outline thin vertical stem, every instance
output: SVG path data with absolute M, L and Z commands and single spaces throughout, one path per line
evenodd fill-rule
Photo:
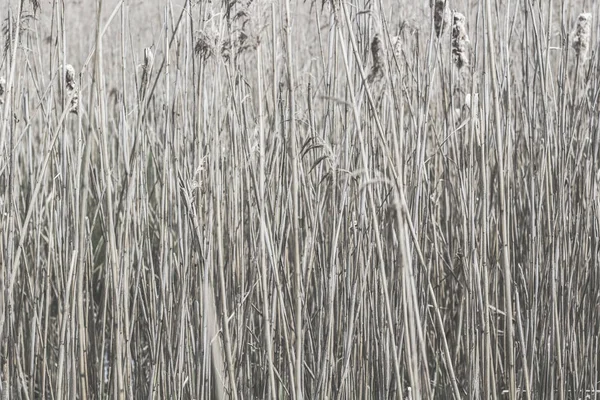
M 486 16 L 487 22 L 486 26 L 488 58 L 487 59 L 492 85 L 492 93 L 494 112 L 494 127 L 496 139 L 498 163 L 499 187 L 500 220 L 501 250 L 501 261 L 504 273 L 504 284 L 505 320 L 506 324 L 505 335 L 505 350 L 508 356 L 507 363 L 507 371 L 509 383 L 509 395 L 510 399 L 516 399 L 516 388 L 515 375 L 514 352 L 512 298 L 512 278 L 510 260 L 510 245 L 508 231 L 508 216 L 505 183 L 505 179 L 504 152 L 502 123 L 500 111 L 500 95 L 498 86 L 495 53 L 494 36 L 492 25 L 491 0 L 486 0 Z

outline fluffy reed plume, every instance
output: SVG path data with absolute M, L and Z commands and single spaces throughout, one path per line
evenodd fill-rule
M 380 38 L 379 34 L 376 34 L 373 39 L 371 43 L 371 51 L 373 59 L 372 68 L 366 80 L 371 83 L 380 79 L 383 77 L 384 69 L 384 55 L 383 44 Z
M 4 104 L 4 101 L 3 96 L 5 92 L 5 87 L 6 83 L 4 77 L 0 77 L 0 105 Z
M 71 113 L 78 114 L 79 101 L 78 100 L 78 91 L 77 84 L 75 78 L 75 71 L 73 65 L 68 64 L 64 67 L 65 75 L 65 82 L 67 98 L 71 99 L 69 106 Z
M 4 52 L 10 51 L 11 46 L 15 45 L 14 40 L 15 40 L 17 24 L 17 18 L 9 12 L 8 17 L 3 17 L 4 23 L 2 26 L 2 32 L 5 37 Z M 19 42 L 16 46 L 21 46 L 25 37 L 31 30 L 32 21 L 35 21 L 35 16 L 27 12 L 23 12 L 19 17 L 20 21 L 19 30 Z
M 75 71 L 73 66 L 69 64 L 68 63 L 65 67 L 65 83 L 68 90 L 74 90 L 76 86 L 75 77 Z
M 33 8 L 34 14 L 40 7 L 40 5 L 39 0 L 30 0 L 30 2 Z
M 154 56 L 152 51 L 150 47 L 144 48 L 144 62 L 142 66 L 142 75 L 140 89 L 140 99 L 144 99 L 147 89 L 149 82 L 149 78 L 151 74 L 154 60 Z
M 591 25 L 591 20 L 592 16 L 591 13 L 583 13 L 579 15 L 576 27 L 572 35 L 574 36 L 573 40 L 572 45 L 578 58 L 582 60 L 586 59 L 589 48 L 590 43 Z
M 226 62 L 237 58 L 245 53 L 252 53 L 258 46 L 261 42 L 261 35 L 265 25 L 261 17 L 265 14 L 270 6 L 269 1 L 257 0 L 240 1 L 238 10 L 235 14 L 228 18 L 231 26 L 232 35 L 226 40 L 220 41 L 220 51 L 221 55 Z
M 470 43 L 465 26 L 465 17 L 462 13 L 455 12 L 454 14 L 452 32 L 452 51 L 454 62 L 460 70 L 464 66 L 469 66 L 469 49 Z
M 219 46 L 218 41 L 218 36 L 210 34 L 204 31 L 199 31 L 198 36 L 194 49 L 195 53 L 199 55 L 201 59 L 205 62 L 217 53 L 217 50 Z
M 430 2 L 430 6 L 433 8 L 434 16 L 434 26 L 437 37 L 440 37 L 451 23 L 451 13 L 447 5 L 446 0 L 436 0 Z

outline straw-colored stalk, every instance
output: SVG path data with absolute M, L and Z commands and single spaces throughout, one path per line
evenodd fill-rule
M 70 99 L 69 107 L 71 113 L 78 114 L 79 105 L 78 88 L 75 78 L 75 71 L 73 65 L 67 64 L 64 69 L 65 71 L 65 82 L 67 98 Z
M 479 94 L 475 92 L 473 98 L 469 92 L 465 93 L 460 89 L 456 91 L 457 99 L 459 102 L 454 110 L 457 117 L 461 117 L 468 118 L 466 117 L 478 118 L 479 113 L 478 109 L 479 105 Z
M 463 107 L 463 109 L 471 110 L 471 115 L 474 117 L 478 117 L 479 113 L 479 95 L 478 93 L 474 93 L 473 98 L 472 98 L 470 93 L 466 93 L 465 98 L 465 103 Z
M 592 17 L 591 13 L 583 13 L 579 15 L 576 27 L 573 33 L 573 40 L 572 45 L 578 58 L 581 60 L 585 60 L 590 46 L 591 22 Z
M 454 17 L 452 33 L 452 51 L 454 62 L 459 69 L 469 65 L 469 51 L 470 43 L 465 26 L 465 17 L 462 13 L 455 12 Z

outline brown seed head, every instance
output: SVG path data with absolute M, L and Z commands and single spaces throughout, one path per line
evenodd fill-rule
M 218 43 L 218 37 L 209 33 L 204 31 L 199 31 L 194 50 L 196 54 L 198 54 L 203 61 L 207 61 L 210 58 L 217 53 Z
M 591 13 L 583 13 L 579 15 L 577 24 L 575 29 L 573 33 L 573 40 L 572 45 L 578 58 L 585 59 L 587 55 L 590 45 L 591 25 L 591 21 L 592 17 Z
M 371 43 L 371 51 L 373 59 L 373 64 L 370 72 L 368 77 L 368 81 L 372 82 L 379 79 L 383 76 L 384 66 L 384 55 L 383 44 L 378 34 L 376 34 L 373 39 Z
M 74 89 L 76 85 L 75 78 L 75 71 L 72 65 L 71 64 L 67 64 L 64 68 L 65 72 L 65 83 L 67 87 L 70 91 Z
M 466 19 L 466 18 L 463 14 L 458 12 L 454 12 L 453 18 L 453 22 L 455 26 L 457 24 L 461 24 L 464 26 Z
M 459 69 L 469 65 L 469 50 L 470 42 L 466 31 L 465 22 L 465 17 L 462 13 L 455 12 L 453 17 L 452 42 L 452 52 L 455 63 Z
M 433 5 L 434 9 L 434 26 L 436 33 L 437 37 L 439 37 L 443 34 L 447 27 L 451 25 L 451 13 L 447 5 L 446 0 L 436 0 Z
M 64 66 L 65 74 L 65 79 L 66 93 L 69 99 L 71 99 L 69 104 L 70 112 L 77 114 L 79 105 L 78 96 L 77 84 L 75 78 L 75 71 L 72 65 L 68 64 Z

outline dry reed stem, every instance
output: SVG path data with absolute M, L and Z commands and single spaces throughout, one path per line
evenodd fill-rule
M 478 93 L 474 93 L 473 98 L 472 100 L 471 93 L 466 93 L 465 98 L 465 103 L 463 107 L 463 110 L 470 110 L 471 114 L 473 118 L 478 118 L 479 114 L 479 95 Z
M 574 38 L 573 39 L 572 45 L 578 58 L 582 60 L 586 60 L 589 49 L 590 44 L 591 24 L 591 20 L 592 16 L 591 13 L 583 13 L 578 16 L 578 21 L 575 29 L 573 33 Z

